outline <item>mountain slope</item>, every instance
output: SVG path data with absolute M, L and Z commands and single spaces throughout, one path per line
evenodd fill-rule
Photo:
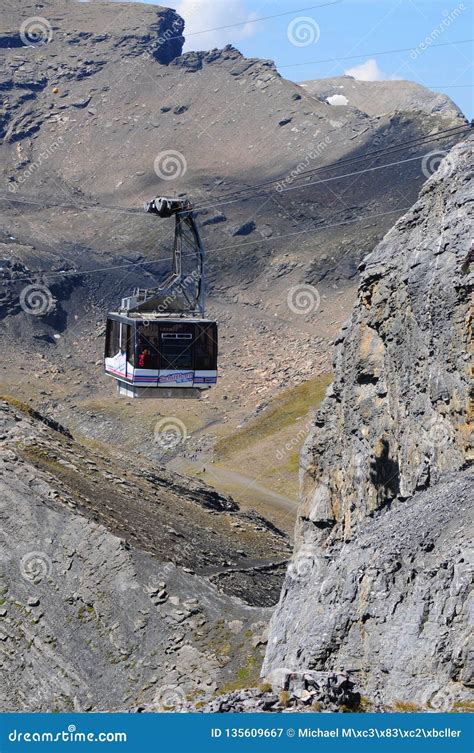
M 232 434 L 279 393 L 330 371 L 332 343 L 352 304 L 358 264 L 414 199 L 428 172 L 422 170 L 421 154 L 447 148 L 458 136 L 351 163 L 349 172 L 365 169 L 364 173 L 335 180 L 349 170 L 345 164 L 310 179 L 296 181 L 303 171 L 359 156 L 464 123 L 457 111 L 422 107 L 429 92 L 418 92 L 408 110 L 372 116 L 353 108 L 336 108 L 307 94 L 303 88 L 280 77 L 271 61 L 244 58 L 235 48 L 181 54 L 184 31 L 179 17 L 169 9 L 140 4 L 42 2 L 43 44 L 25 45 L 19 33 L 22 23 L 40 12 L 32 1 L 6 8 L 2 41 L 5 64 L 0 83 L 4 96 L 2 160 L 4 183 L 0 240 L 0 339 L 9 361 L 0 364 L 4 392 L 16 394 L 67 425 L 101 441 L 139 448 L 156 460 L 156 446 L 147 439 L 158 407 L 154 404 L 128 410 L 111 395 L 110 382 L 101 372 L 104 316 L 135 286 L 152 286 L 166 273 L 171 248 L 172 224 L 141 213 L 142 202 L 160 193 L 187 193 L 201 208 L 198 217 L 207 251 L 208 314 L 220 320 L 220 384 L 206 399 L 186 411 L 174 400 L 165 409 L 185 422 L 190 440 L 179 450 L 193 456 L 199 451 L 208 470 L 214 442 Z M 38 316 L 26 312 L 19 298 L 30 283 L 46 286 L 46 310 Z M 277 177 L 280 183 L 253 197 L 221 204 L 236 189 Z M 312 285 L 310 306 L 299 310 L 291 299 L 297 285 Z M 399 83 L 386 81 L 387 96 Z M 380 170 L 384 164 L 409 159 Z M 131 213 L 111 208 L 138 210 Z
M 446 94 L 432 92 L 423 86 L 411 81 L 386 80 L 382 81 L 363 81 L 357 80 L 350 76 L 338 76 L 319 80 L 305 81 L 300 84 L 307 93 L 319 100 L 328 102 L 334 106 L 354 108 L 370 116 L 380 116 L 395 112 L 416 112 L 431 115 L 439 113 L 462 119 L 462 113 Z
M 0 710 L 45 711 L 132 709 L 145 703 L 155 710 L 179 706 L 187 699 L 209 699 L 215 690 L 235 681 L 240 670 L 252 678 L 261 662 L 264 630 L 281 583 L 281 562 L 288 554 L 288 542 L 261 517 L 240 513 L 233 500 L 205 486 L 122 456 L 109 456 L 103 448 L 88 448 L 75 442 L 68 433 L 13 403 L 1 402 L 0 508 Z
M 446 696 L 448 706 L 465 697 L 472 682 L 472 656 L 468 653 L 472 538 L 472 474 L 467 468 L 472 461 L 472 398 L 469 361 L 472 276 L 472 192 L 473 138 L 452 149 L 439 170 L 426 184 L 412 210 L 402 217 L 363 264 L 357 305 L 341 335 L 335 356 L 335 379 L 324 400 L 302 454 L 302 500 L 298 515 L 296 549 L 273 621 L 264 669 L 267 674 L 281 668 L 292 670 L 339 668 L 353 669 L 365 694 L 388 703 L 404 701 L 425 705 L 434 697 Z

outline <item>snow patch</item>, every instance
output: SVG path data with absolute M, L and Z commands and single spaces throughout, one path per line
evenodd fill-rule
M 344 106 L 348 105 L 348 100 L 346 96 L 341 94 L 336 94 L 328 97 L 326 100 L 327 103 L 334 106 Z

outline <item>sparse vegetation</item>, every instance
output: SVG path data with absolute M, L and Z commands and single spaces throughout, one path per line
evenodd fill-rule
M 464 699 L 459 701 L 454 702 L 452 709 L 452 713 L 474 713 L 474 702 L 467 699 Z
M 14 397 L 8 394 L 0 394 L 0 401 L 6 402 L 15 409 L 25 413 L 29 415 L 34 415 L 35 411 L 25 402 Z
M 323 374 L 296 386 L 283 391 L 271 401 L 268 407 L 258 416 L 232 435 L 221 439 L 215 446 L 216 459 L 225 459 L 242 450 L 247 449 L 263 439 L 273 435 L 297 422 L 299 418 L 304 418 L 310 409 L 318 407 L 332 378 L 332 374 Z
M 362 713 L 369 712 L 373 710 L 374 706 L 373 702 L 366 696 L 362 695 L 360 698 L 358 708 L 357 710 Z
M 421 711 L 422 709 L 418 704 L 408 701 L 398 701 L 398 700 L 393 703 L 393 708 L 395 711 L 404 712 L 408 713 Z
M 237 671 L 235 679 L 226 683 L 217 691 L 217 695 L 232 691 L 246 688 L 257 687 L 259 683 L 260 671 L 260 666 L 261 662 L 252 654 L 249 654 L 244 665 L 240 667 Z

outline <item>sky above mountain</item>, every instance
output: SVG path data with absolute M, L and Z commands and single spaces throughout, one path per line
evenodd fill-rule
M 472 61 L 472 42 L 466 43 L 473 35 L 473 1 L 449 2 L 442 0 L 320 0 L 313 5 L 310 0 L 180 0 L 175 6 L 186 22 L 186 50 L 197 50 L 234 44 L 246 55 L 273 59 L 282 75 L 294 81 L 322 78 L 346 73 L 362 80 L 408 79 L 448 94 L 470 119 L 474 115 Z

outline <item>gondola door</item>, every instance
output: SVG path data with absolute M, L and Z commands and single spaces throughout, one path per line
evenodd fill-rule
M 180 322 L 176 323 L 160 323 L 160 371 L 159 382 L 160 386 L 179 387 L 192 387 L 194 380 L 194 330 L 195 326 L 193 323 Z

